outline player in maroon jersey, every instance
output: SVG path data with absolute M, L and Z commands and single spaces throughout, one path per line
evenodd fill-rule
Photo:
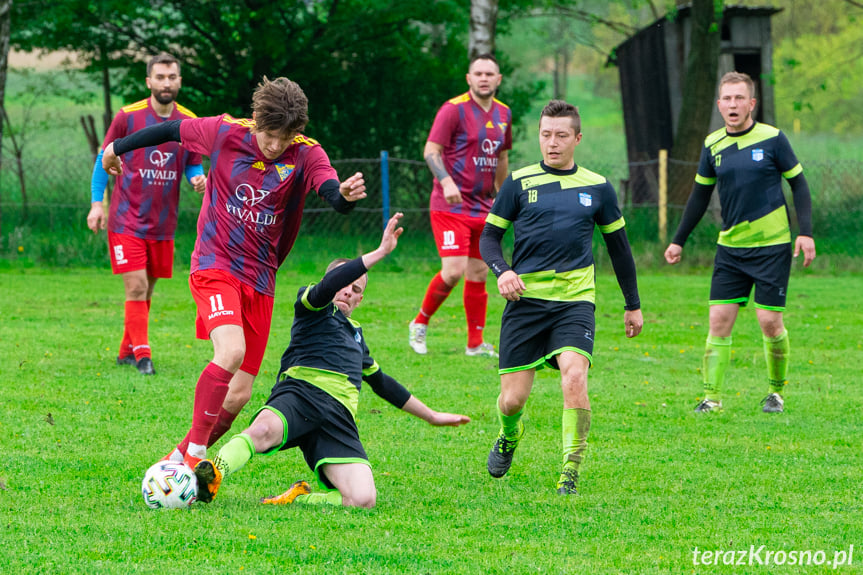
M 198 337 L 211 339 L 214 349 L 213 361 L 204 369 L 197 383 L 192 425 L 186 437 L 168 457 L 174 460 L 184 459 L 192 468 L 206 454 L 206 449 L 228 430 L 235 417 L 248 401 L 264 353 L 270 329 L 276 271 L 289 252 L 297 235 L 306 194 L 313 189 L 342 214 L 351 210 L 357 200 L 366 197 L 364 179 L 359 171 L 341 183 L 319 143 L 300 134 L 308 121 L 306 96 L 298 85 L 286 78 L 264 79 L 253 93 L 252 119 L 236 119 L 228 115 L 170 122 L 136 133 L 106 146 L 102 162 L 108 172 L 119 176 L 123 167 L 118 157 L 129 150 L 165 141 L 180 141 L 186 148 L 210 157 L 211 166 L 198 223 L 198 236 L 192 257 L 190 287 L 198 309 L 197 327 Z
M 465 277 L 463 299 L 468 331 L 466 355 L 497 357 L 492 345 L 483 341 L 488 297 L 485 284 L 488 271 L 479 251 L 479 239 L 495 195 L 508 174 L 508 150 L 512 148 L 511 109 L 493 97 L 502 79 L 495 57 L 485 54 L 472 58 L 466 78 L 470 91 L 446 102 L 438 111 L 424 150 L 424 157 L 434 177 L 434 185 L 430 201 L 431 223 L 441 263 L 441 271 L 434 276 L 427 289 L 419 312 L 409 325 L 409 342 L 412 349 L 419 354 L 427 354 L 426 338 L 429 321 L 461 278 Z
M 181 176 L 183 172 L 198 194 L 204 191 L 205 181 L 200 154 L 193 153 L 175 142 L 168 142 L 153 148 L 137 150 L 125 155 L 124 160 L 129 168 L 122 178 L 117 177 L 110 203 L 110 216 L 106 218 L 102 202 L 108 177 L 101 163 L 102 151 L 96 159 L 91 184 L 91 209 L 87 218 L 87 225 L 94 233 L 107 226 L 112 272 L 122 276 L 125 290 L 124 332 L 117 360 L 118 365 L 136 365 L 140 374 L 149 375 L 155 374 L 148 337 L 148 317 L 152 295 L 157 278 L 172 278 L 174 242 Z M 146 83 L 151 92 L 150 97 L 122 108 L 113 119 L 105 138 L 103 148 L 116 139 L 143 128 L 166 121 L 196 117 L 191 111 L 175 102 L 181 83 L 179 62 L 172 55 L 161 53 L 148 62 Z

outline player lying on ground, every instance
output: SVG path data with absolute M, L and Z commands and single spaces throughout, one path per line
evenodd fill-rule
M 392 252 L 403 229 L 396 227 L 402 214 L 398 213 L 389 220 L 379 248 L 353 260 L 336 260 L 329 265 L 321 282 L 299 289 L 289 347 L 283 354 L 277 382 L 266 405 L 257 412 L 250 427 L 230 440 L 212 460 L 201 461 L 194 469 L 198 479 L 198 499 L 205 502 L 212 501 L 224 477 L 239 470 L 257 453 L 272 453 L 294 447 L 300 448 L 310 468 L 315 471 L 320 485 L 330 491 L 312 494 L 306 481 L 297 481 L 282 495 L 261 500 L 269 504 L 308 503 L 327 503 L 370 508 L 376 504 L 376 491 L 372 473 L 354 421 L 362 381 L 366 381 L 375 393 L 393 405 L 436 426 L 460 426 L 470 421 L 467 416 L 433 411 L 394 379 L 384 373 L 370 355 L 360 325 L 349 316 L 362 300 L 367 283 L 366 271 Z

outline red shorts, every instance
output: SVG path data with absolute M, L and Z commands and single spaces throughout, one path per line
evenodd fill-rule
M 189 280 L 191 291 L 197 306 L 196 332 L 199 339 L 209 339 L 209 334 L 214 328 L 224 325 L 236 325 L 243 328 L 246 350 L 241 369 L 252 375 L 257 375 L 264 355 L 270 330 L 274 297 L 259 293 L 249 286 L 241 282 L 227 272 L 220 270 L 205 270 L 192 273 Z
M 465 256 L 482 260 L 479 247 L 479 240 L 485 224 L 485 217 L 474 217 L 437 211 L 430 211 L 431 224 L 436 244 L 440 257 Z
M 109 250 L 113 274 L 121 274 L 145 269 L 150 277 L 161 278 L 171 278 L 172 274 L 174 251 L 174 240 L 148 240 L 125 234 L 115 233 L 108 231 Z

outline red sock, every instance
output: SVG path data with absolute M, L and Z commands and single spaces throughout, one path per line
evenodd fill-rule
M 189 441 L 189 436 L 191 432 L 187 432 L 186 436 L 184 438 L 177 446 L 177 448 L 184 457 L 188 449 Z
M 472 348 L 478 346 L 483 343 L 483 333 L 486 317 L 487 309 L 488 295 L 485 282 L 475 282 L 465 280 L 463 295 L 463 301 L 464 305 L 468 331 L 468 341 L 467 346 Z
M 118 357 L 123 358 L 133 353 L 132 349 L 132 345 L 128 330 L 125 325 L 125 320 L 124 322 L 124 331 L 123 338 L 120 345 Z
M 151 353 L 148 341 L 148 307 L 146 301 L 125 301 L 125 329 L 128 333 L 136 361 L 144 357 L 150 357 Z
M 453 288 L 445 283 L 439 271 L 431 281 L 427 289 L 420 311 L 414 320 L 415 323 L 428 324 L 431 317 L 439 308 L 449 295 Z
M 211 432 L 207 444 L 207 448 L 212 447 L 223 435 L 229 431 L 234 421 L 238 414 L 234 414 L 221 407 L 218 418 Z
M 209 437 L 217 420 L 222 405 L 228 391 L 230 380 L 234 377 L 232 373 L 211 362 L 205 367 L 196 385 L 192 426 L 187 436 L 188 442 L 203 445 L 207 445 Z

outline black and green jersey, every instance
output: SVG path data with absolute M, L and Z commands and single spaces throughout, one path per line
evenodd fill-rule
M 331 301 L 322 308 L 315 308 L 308 299 L 312 286 L 300 288 L 294 308 L 295 315 L 291 331 L 291 342 L 282 357 L 279 381 L 286 376 L 305 381 L 325 391 L 341 403 L 355 416 L 363 377 L 377 372 L 380 368 L 370 355 L 360 324 L 344 315 Z
M 610 234 L 624 227 L 624 221 L 619 208 L 615 191 L 605 177 L 578 166 L 568 170 L 553 169 L 541 162 L 513 172 L 503 184 L 486 220 L 486 224 L 505 230 L 512 227 L 514 232 L 514 249 L 511 268 L 520 276 L 526 287 L 523 297 L 555 301 L 595 301 L 594 261 L 592 250 L 592 241 L 595 225 L 604 234 Z
M 729 134 L 724 127 L 706 137 L 695 181 L 699 184 L 710 186 L 718 184 L 722 221 L 722 229 L 717 244 L 735 248 L 750 248 L 790 243 L 791 239 L 788 212 L 782 188 L 782 178 L 792 179 L 803 171 L 785 135 L 777 128 L 757 122 L 752 127 L 741 133 Z

